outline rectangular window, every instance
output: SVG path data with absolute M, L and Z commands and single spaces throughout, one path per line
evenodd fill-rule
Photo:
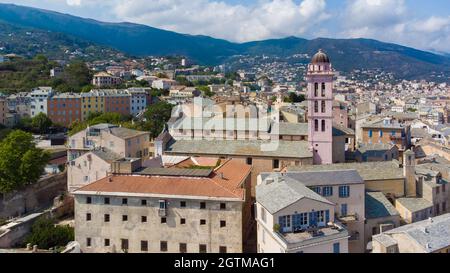
M 326 130 L 326 121 L 324 120 L 322 120 L 321 123 L 322 132 L 325 132 Z
M 87 247 L 91 247 L 91 238 L 86 238 L 86 243 Z
M 291 216 L 289 215 L 285 216 L 280 216 L 279 219 L 279 224 L 282 229 L 282 231 L 288 229 L 290 229 L 291 225 Z
M 205 202 L 201 202 L 200 205 L 200 209 L 206 209 L 206 203 Z
M 201 219 L 200 221 L 200 225 L 206 225 L 206 220 L 205 219 Z
M 247 158 L 246 161 L 247 166 L 248 165 L 252 165 L 252 158 Z
M 108 214 L 104 214 L 104 222 L 110 222 L 110 215 Z
M 311 190 L 317 193 L 317 194 L 321 194 L 321 188 L 319 187 L 311 187 Z
M 325 197 L 332 196 L 333 194 L 333 187 L 331 186 L 325 186 L 327 187 L 323 187 L 322 192 L 323 196 Z
M 220 210 L 226 210 L 226 203 L 220 203 Z
M 105 197 L 104 200 L 104 204 L 110 204 L 110 198 L 109 197 Z
M 323 101 L 321 103 L 321 111 L 322 113 L 326 113 L 326 103 L 327 102 Z
M 221 229 L 222 227 L 226 227 L 226 221 L 222 220 L 221 219 L 220 224 Z
M 122 198 L 122 205 L 127 205 L 128 203 L 128 199 L 126 198 Z
M 129 244 L 128 239 L 121 239 L 121 248 L 123 251 L 127 251 L 129 247 Z
M 159 209 L 164 210 L 166 209 L 166 200 L 159 200 Z
M 110 245 L 110 239 L 104 239 L 104 245 L 105 247 L 109 247 Z
M 325 83 L 322 83 L 321 88 L 322 86 L 321 91 L 322 98 L 323 97 L 325 97 L 325 93 L 326 87 Z
M 380 138 L 383 137 L 383 131 L 381 130 L 380 129 L 379 134 Z
M 141 251 L 146 252 L 148 251 L 148 241 L 141 241 Z
M 348 208 L 347 204 L 341 204 L 341 216 L 343 217 L 348 215 Z
M 345 198 L 349 197 L 350 193 L 350 187 L 348 186 L 339 186 L 339 197 L 341 198 Z
M 187 253 L 187 244 L 185 243 L 180 243 L 179 246 L 179 252 L 182 253 Z
M 338 243 L 334 243 L 333 246 L 333 253 L 340 253 L 340 244 Z
M 227 247 L 225 246 L 220 246 L 219 249 L 219 253 L 227 253 Z
M 372 138 L 373 134 L 373 131 L 371 130 L 369 130 L 368 134 L 369 138 Z
M 297 230 L 307 226 L 308 225 L 307 218 L 307 213 L 299 213 L 301 214 L 296 214 L 292 216 L 292 225 L 295 231 L 296 230 Z
M 199 246 L 199 252 L 202 253 L 207 253 L 207 246 L 203 244 L 202 244 L 200 245 Z
M 180 207 L 186 207 L 186 201 L 180 201 Z
M 86 216 L 86 221 L 91 221 L 91 213 L 87 213 Z
M 167 221 L 166 217 L 162 217 L 161 219 L 161 223 L 166 223 Z
M 147 216 L 141 216 L 141 221 L 142 223 L 146 223 L 147 221 Z
M 274 160 L 273 161 L 273 169 L 278 169 L 280 166 L 279 161 L 280 160 L 276 159 Z
M 142 199 L 141 201 L 141 205 L 144 206 L 148 205 L 147 204 L 147 200 L 146 199 Z
M 181 218 L 180 220 L 180 224 L 183 225 L 186 223 L 186 219 L 185 218 Z
M 128 221 L 128 216 L 126 215 L 122 215 L 122 221 Z
M 319 130 L 319 122 L 316 118 L 314 121 L 314 127 L 316 132 L 320 131 Z
M 92 198 L 91 197 L 87 197 L 86 199 L 86 203 L 89 204 L 93 203 L 92 202 Z
M 161 241 L 160 244 L 160 251 L 163 252 L 167 252 L 168 248 L 167 241 Z

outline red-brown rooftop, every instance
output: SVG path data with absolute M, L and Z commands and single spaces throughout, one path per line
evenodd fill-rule
M 247 178 L 251 170 L 251 166 L 232 159 L 227 161 L 219 167 L 207 177 L 169 176 L 157 176 L 137 174 L 125 175 L 112 175 L 78 189 L 75 193 L 86 192 L 90 192 L 97 193 L 101 192 L 108 193 L 126 193 L 149 194 L 171 195 L 192 196 L 220 198 L 234 198 L 244 200 L 245 194 L 245 190 L 242 186 L 242 182 Z

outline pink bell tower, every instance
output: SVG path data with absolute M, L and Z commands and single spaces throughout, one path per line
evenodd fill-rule
M 330 61 L 327 55 L 321 49 L 312 59 L 311 64 L 308 65 L 308 69 L 306 77 L 307 83 L 308 117 L 308 138 L 310 150 L 313 152 L 313 165 L 333 164 L 332 147 L 332 131 L 333 127 L 332 123 L 333 119 L 332 112 L 333 94 L 333 79 L 334 75 Z

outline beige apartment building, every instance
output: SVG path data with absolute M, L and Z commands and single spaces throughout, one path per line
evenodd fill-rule
M 409 125 L 405 125 L 398 122 L 390 118 L 384 118 L 383 120 L 379 120 L 369 121 L 361 125 L 362 137 L 361 142 L 367 144 L 379 143 L 386 144 L 392 144 L 397 145 L 400 152 L 406 151 L 410 147 L 411 143 L 411 129 Z
M 333 195 L 333 188 L 345 195 L 350 192 L 358 199 L 359 190 L 351 191 L 347 185 L 342 187 L 329 182 L 328 186 L 322 187 L 317 183 L 319 176 L 311 173 L 296 174 L 264 173 L 258 177 L 258 184 L 256 188 L 257 234 L 257 248 L 259 253 L 349 253 L 349 240 L 352 236 L 343 223 L 338 220 L 344 213 L 347 217 L 351 212 L 339 211 L 343 208 L 328 199 L 334 195 L 340 195 L 335 191 Z M 346 175 L 350 175 L 348 182 L 356 182 L 362 186 L 361 199 L 364 199 L 364 183 L 355 171 L 345 171 Z M 323 194 L 319 194 L 319 188 L 324 190 Z M 362 210 L 364 212 L 364 203 L 361 204 Z M 344 208 L 351 209 L 352 205 Z M 345 174 L 341 173 L 340 178 Z
M 113 174 L 81 188 L 75 191 L 75 238 L 80 244 L 82 252 L 89 253 L 97 252 L 162 253 L 241 253 L 246 250 L 252 222 L 250 195 L 250 176 L 251 167 L 233 160 L 228 160 L 214 170 L 205 168 L 201 170 L 169 168 L 148 168 L 140 171 L 139 166 L 125 160 L 114 162 Z
M 349 252 L 354 253 L 359 253 L 364 252 L 365 247 L 363 243 L 364 234 L 365 208 L 365 188 L 364 181 L 356 170 L 340 170 L 339 171 L 301 172 L 287 172 L 282 175 L 288 177 L 304 185 L 335 205 L 335 214 L 336 220 L 343 224 L 346 228 L 350 236 L 348 240 L 349 247 Z
M 120 84 L 122 83 L 122 79 L 119 77 L 113 76 L 110 74 L 105 72 L 101 72 L 96 74 L 93 76 L 92 84 L 97 87 L 108 87 Z
M 436 217 L 399 227 L 382 233 L 378 235 L 373 236 L 373 249 L 372 253 L 450 253 L 450 234 L 449 230 L 450 224 L 450 214 L 446 214 Z
M 93 182 L 106 176 L 110 170 L 111 162 L 120 158 L 140 158 L 145 159 L 149 157 L 150 141 L 149 133 L 128 129 L 109 124 L 99 124 L 88 128 L 70 137 L 68 141 L 68 188 L 70 193 L 79 187 Z

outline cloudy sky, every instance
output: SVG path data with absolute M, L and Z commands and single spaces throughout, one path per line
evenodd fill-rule
M 450 53 L 450 0 L 282 0 L 89 0 L 0 0 L 0 2 L 27 5 L 110 22 L 134 22 L 183 33 L 208 35 L 237 42 L 242 42 L 290 36 L 309 38 L 323 37 L 338 38 L 354 38 L 358 37 L 373 38 L 389 42 L 393 42 L 421 49 L 438 51 Z

